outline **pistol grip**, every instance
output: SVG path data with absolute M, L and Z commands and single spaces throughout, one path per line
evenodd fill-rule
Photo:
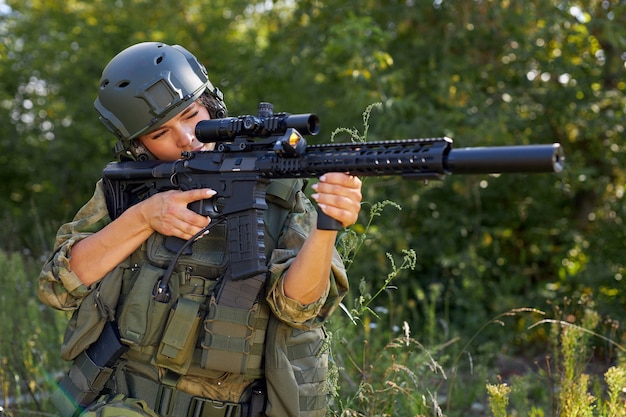
M 188 204 L 188 208 L 196 213 L 201 215 L 206 216 L 213 218 L 218 218 L 221 207 L 217 207 L 221 202 L 216 198 L 212 198 L 210 199 L 205 199 L 194 201 Z
M 344 229 L 340 222 L 324 213 L 321 209 L 318 208 L 317 228 L 321 230 L 333 230 L 338 231 Z

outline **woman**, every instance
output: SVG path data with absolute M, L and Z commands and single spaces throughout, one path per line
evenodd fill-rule
M 267 249 L 269 275 L 253 306 L 240 317 L 238 311 L 222 307 L 216 299 L 228 261 L 225 230 L 216 226 L 194 243 L 193 255 L 180 257 L 176 264 L 171 300 L 162 306 L 149 294 L 174 258 L 162 245 L 167 235 L 188 240 L 206 228 L 212 220 L 189 209 L 187 204 L 219 195 L 213 189 L 171 190 L 140 200 L 111 221 L 101 180 L 91 200 L 58 232 L 54 251 L 40 274 L 40 299 L 56 309 L 77 310 L 68 326 L 62 352 L 65 359 L 75 361 L 62 386 L 70 398 L 60 403 L 77 401 L 72 391 L 83 392 L 78 405 L 99 416 L 110 406 L 145 415 L 324 415 L 326 406 L 325 355 L 323 323 L 345 295 L 348 285 L 344 269 L 334 247 L 337 231 L 316 229 L 316 212 L 302 191 L 300 181 L 289 181 L 290 192 L 273 193 L 269 186 L 266 231 L 276 230 L 273 243 Z M 104 125 L 117 136 L 116 155 L 121 159 L 172 161 L 181 158 L 181 152 L 211 150 L 214 144 L 200 143 L 193 133 L 199 121 L 227 116 L 222 93 L 210 83 L 205 68 L 185 48 L 147 41 L 130 47 L 115 56 L 104 69 L 95 106 Z M 320 210 L 346 227 L 357 221 L 361 198 L 361 180 L 343 173 L 326 173 L 314 187 L 313 197 Z M 85 367 L 85 349 L 95 347 L 104 322 L 113 324 L 124 348 L 120 358 L 107 366 Z M 104 396 L 90 405 L 95 390 Z M 101 318 L 93 319 L 95 309 Z

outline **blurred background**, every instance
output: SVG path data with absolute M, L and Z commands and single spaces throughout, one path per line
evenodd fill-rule
M 601 413 L 606 370 L 623 362 L 626 295 L 625 113 L 626 107 L 626 1 L 494 0 L 261 1 L 155 0 L 0 0 L 0 330 L 0 411 L 12 415 L 52 414 L 46 397 L 67 365 L 58 356 L 67 315 L 43 307 L 36 298 L 38 272 L 53 246 L 55 231 L 88 200 L 105 164 L 111 160 L 114 138 L 99 122 L 93 105 L 102 68 L 117 52 L 139 41 L 158 41 L 185 46 L 206 65 L 212 83 L 224 92 L 230 116 L 256 113 L 259 101 L 273 102 L 276 111 L 319 114 L 322 131 L 308 143 L 328 143 L 335 128 L 351 129 L 370 141 L 445 136 L 453 138 L 455 147 L 561 143 L 566 156 L 566 170 L 561 174 L 451 175 L 443 181 L 425 184 L 393 177 L 365 179 L 362 219 L 342 241 L 353 289 L 329 325 L 336 367 L 334 414 L 339 415 L 490 415 L 488 384 L 513 386 L 508 407 L 512 415 L 563 415 L 563 370 L 568 369 L 562 329 L 579 328 L 573 381 L 591 375 L 585 386 Z M 338 134 L 333 141 L 350 141 L 350 135 Z

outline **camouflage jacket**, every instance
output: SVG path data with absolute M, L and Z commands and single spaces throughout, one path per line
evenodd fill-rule
M 316 217 L 315 209 L 301 190 L 297 196 L 297 210 L 289 214 L 276 247 L 269 256 L 270 277 L 267 286 L 267 300 L 274 315 L 280 320 L 294 327 L 305 329 L 319 327 L 337 307 L 347 291 L 348 283 L 344 266 L 337 252 L 334 253 L 330 283 L 326 292 L 317 302 L 307 305 L 303 305 L 285 296 L 282 283 L 286 270 L 293 261 L 310 230 L 315 227 Z M 101 181 L 98 181 L 93 197 L 78 211 L 72 221 L 61 226 L 57 233 L 53 252 L 43 267 L 39 277 L 39 297 L 42 302 L 56 309 L 65 310 L 75 310 L 90 292 L 92 288 L 85 286 L 71 269 L 69 264 L 72 246 L 77 242 L 100 230 L 111 221 L 107 209 Z

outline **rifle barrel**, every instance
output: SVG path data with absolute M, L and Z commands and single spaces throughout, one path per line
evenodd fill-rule
M 492 174 L 501 173 L 562 172 L 564 163 L 564 156 L 560 144 L 555 143 L 548 145 L 530 145 L 508 146 L 482 147 L 451 149 L 445 161 L 446 170 L 453 174 Z

